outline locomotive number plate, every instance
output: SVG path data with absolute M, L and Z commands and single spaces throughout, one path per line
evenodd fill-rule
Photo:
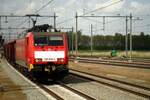
M 43 61 L 57 61 L 57 58 L 44 58 Z

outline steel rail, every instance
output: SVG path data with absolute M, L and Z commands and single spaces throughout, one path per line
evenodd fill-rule
M 134 84 L 123 81 L 122 81 L 115 79 L 103 76 L 91 74 L 86 72 L 76 70 L 72 69 L 70 69 L 70 74 L 73 75 L 78 76 L 78 77 L 93 81 L 97 82 L 98 83 L 113 87 L 124 91 L 129 92 L 136 95 L 141 96 L 145 98 L 146 98 L 150 99 L 150 94 L 146 94 L 138 91 L 133 90 L 128 88 L 128 89 L 124 87 L 124 85 L 128 85 L 129 86 L 138 89 L 136 88 L 140 89 L 145 90 L 150 92 L 150 88 L 142 86 L 141 86 Z M 84 76 L 87 75 L 101 79 L 104 79 L 105 81 L 98 80 L 90 77 Z M 85 74 L 86 75 L 76 74 L 79 73 Z M 115 84 L 115 83 L 119 83 L 120 85 Z
M 150 63 L 145 63 L 133 62 L 121 61 L 107 60 L 93 59 L 81 58 L 76 59 L 80 62 L 87 63 L 101 64 L 110 65 L 122 66 L 129 67 L 141 68 L 150 69 Z M 75 59 L 73 58 L 68 59 L 71 61 L 72 61 Z
M 72 91 L 73 93 L 77 94 L 82 97 L 88 100 L 97 100 L 81 92 L 70 87 L 59 81 L 55 82 L 59 84 L 60 84 L 60 85 L 68 90 Z M 33 82 L 38 86 L 45 91 L 50 95 L 56 99 L 59 100 L 64 100 L 64 99 L 54 92 L 47 88 L 43 85 L 39 83 L 35 82 L 37 81 L 31 80 Z M 24 73 L 21 72 L 21 71 L 17 69 L 17 71 L 18 71 L 25 76 Z
M 37 81 L 33 79 L 33 80 L 28 77 L 20 70 L 16 67 L 13 66 L 15 69 L 17 71 L 23 75 L 25 77 L 26 77 L 38 86 L 43 90 L 49 94 L 50 95 L 57 100 L 64 100 L 64 98 L 63 98 L 54 92 L 44 86 L 44 85 L 37 82 L 35 82 Z M 96 99 L 89 96 L 81 92 L 70 87 L 59 81 L 57 81 L 55 82 L 61 85 L 61 86 L 74 93 L 88 100 L 96 100 Z
M 107 57 L 94 56 L 84 55 L 83 56 L 79 56 L 79 58 L 92 59 L 98 59 L 96 60 L 100 59 L 104 60 L 117 61 L 125 61 L 127 62 L 131 59 L 127 58 L 115 58 L 111 57 L 113 58 Z M 146 58 L 148 59 L 144 58 L 143 59 L 141 58 L 132 58 L 132 62 L 146 63 L 150 63 L 150 59 Z M 70 58 L 74 58 L 74 56 L 72 55 L 70 55 Z
M 61 85 L 63 87 L 75 93 L 76 94 L 77 94 L 82 97 L 88 100 L 96 100 L 96 99 L 90 96 L 79 91 L 69 86 L 68 86 L 62 82 L 61 81 L 57 81 L 57 83 Z
M 53 97 L 58 100 L 64 100 L 64 99 L 49 89 L 48 89 L 42 85 L 41 84 L 37 84 L 38 86 L 49 94 Z
M 25 76 L 25 72 L 24 74 L 21 70 L 18 69 L 20 68 L 15 67 L 15 65 L 8 62 L 8 64 L 10 64 L 18 75 L 19 73 L 21 77 L 25 77 L 27 78 L 24 80 L 31 80 L 30 83 L 34 83 L 36 85 L 41 89 L 47 93 L 54 98 L 58 100 L 64 100 L 64 99 L 60 97 L 60 96 L 56 94 L 52 91 L 48 89 L 45 87 L 43 86 L 45 85 L 40 84 L 35 81 L 30 79 L 26 74 Z M 22 75 L 23 76 L 21 76 L 21 75 Z
M 12 65 L 16 70 L 17 71 L 23 75 L 25 77 L 26 77 L 38 86 L 43 90 L 53 97 L 54 98 L 58 100 L 64 100 L 64 99 L 49 89 L 48 89 L 45 87 L 43 87 L 45 86 L 37 82 L 33 79 L 30 79 L 30 77 L 25 75 L 23 72 L 16 67 L 13 66 L 15 65 Z

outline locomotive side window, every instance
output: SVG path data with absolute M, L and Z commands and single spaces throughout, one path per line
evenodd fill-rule
M 34 38 L 34 42 L 35 46 L 41 46 L 48 45 L 48 37 L 44 36 L 40 36 L 42 37 L 36 37 Z
M 53 35 L 49 36 L 49 45 L 52 46 L 63 46 L 63 37 L 62 36 L 58 36 Z

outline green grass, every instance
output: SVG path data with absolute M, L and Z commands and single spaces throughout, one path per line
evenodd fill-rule
M 142 58 L 146 59 L 150 59 L 150 51 L 132 51 L 132 57 L 135 58 L 141 58 L 144 59 Z M 111 50 L 106 50 L 108 51 L 93 51 L 92 56 L 103 57 L 111 57 Z M 85 50 L 87 51 L 78 51 L 78 55 L 81 56 L 91 56 L 91 51 Z M 117 57 L 122 57 L 126 55 L 125 51 L 117 51 Z M 130 56 L 130 52 L 128 50 L 128 58 Z M 75 55 L 75 51 L 73 54 Z M 69 53 L 72 54 L 72 52 Z

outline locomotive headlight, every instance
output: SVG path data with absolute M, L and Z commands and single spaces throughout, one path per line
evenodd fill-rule
M 64 58 L 58 58 L 57 60 L 60 62 L 64 62 Z
M 35 62 L 42 62 L 42 58 L 37 58 L 36 57 Z

